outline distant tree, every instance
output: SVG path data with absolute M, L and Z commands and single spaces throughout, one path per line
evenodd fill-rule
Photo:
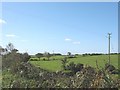
M 48 61 L 49 59 L 51 56 L 52 55 L 48 52 L 46 52 L 45 51 L 44 56 L 48 58 Z
M 35 56 L 39 58 L 39 61 L 42 56 L 43 58 L 43 54 L 41 53 L 37 53 Z
M 14 49 L 10 52 L 15 53 L 19 52 L 18 51 L 17 49 Z
M 63 55 L 59 53 L 58 53 L 54 53 L 54 55 Z
M 75 56 L 78 56 L 80 54 L 75 54 Z
M 10 51 L 14 50 L 14 45 L 11 43 L 9 43 L 6 47 L 9 52 L 12 52 Z
M 70 56 L 71 54 L 71 52 L 67 52 L 67 55 Z

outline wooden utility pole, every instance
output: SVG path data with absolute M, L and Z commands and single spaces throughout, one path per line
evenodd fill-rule
M 111 33 L 108 33 L 108 51 L 109 57 L 108 62 L 110 65 L 110 43 Z
M 53 57 L 54 55 L 54 49 L 53 51 Z

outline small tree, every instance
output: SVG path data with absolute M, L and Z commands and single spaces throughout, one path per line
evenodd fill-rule
M 48 61 L 49 59 L 51 56 L 52 55 L 48 52 L 46 52 L 45 51 L 44 56 L 48 58 Z
M 11 43 L 9 43 L 6 47 L 8 51 L 12 52 L 10 51 L 14 50 L 14 45 Z
M 70 56 L 71 54 L 71 52 L 68 52 L 67 55 Z
M 35 56 L 39 58 L 39 61 L 42 56 L 43 58 L 43 54 L 41 53 L 37 53 Z

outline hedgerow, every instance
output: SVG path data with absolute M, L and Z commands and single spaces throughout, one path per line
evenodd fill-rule
M 114 66 L 110 65 L 108 66 L 106 63 L 105 68 L 96 70 L 96 69 L 90 66 L 86 66 L 82 64 L 79 64 L 77 65 L 73 63 L 70 63 L 67 68 L 68 69 L 72 71 L 70 72 L 59 71 L 57 72 L 51 72 L 44 70 L 39 67 L 36 67 L 29 63 L 30 56 L 26 53 L 22 54 L 23 53 L 12 52 L 10 52 L 5 55 L 3 55 L 2 62 L 3 75 L 2 80 L 2 87 L 5 88 L 43 88 L 120 88 L 120 80 L 118 77 L 114 77 L 119 74 L 116 74 L 110 73 L 117 69 Z M 64 65 L 65 67 L 65 62 Z

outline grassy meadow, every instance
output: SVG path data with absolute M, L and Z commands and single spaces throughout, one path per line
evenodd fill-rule
M 71 62 L 74 62 L 75 64 L 80 63 L 85 65 L 89 65 L 96 68 L 96 59 L 98 63 L 98 67 L 100 68 L 103 68 L 105 64 L 106 62 L 107 64 L 108 59 L 108 55 L 101 55 L 87 56 L 78 55 L 76 58 L 70 58 L 66 59 L 68 60 L 68 63 L 67 64 Z M 62 69 L 61 64 L 62 66 L 61 59 L 62 59 L 66 56 L 54 56 L 52 57 L 51 57 L 49 61 L 44 61 L 43 59 L 44 57 L 39 60 L 38 58 L 31 58 L 34 59 L 38 59 L 38 61 L 30 61 L 32 64 L 38 67 L 40 67 L 46 70 L 53 71 L 53 72 L 56 71 L 61 71 Z M 111 64 L 115 66 L 117 69 L 118 67 L 118 55 L 111 55 Z M 48 59 L 46 58 L 45 58 L 46 60 Z

